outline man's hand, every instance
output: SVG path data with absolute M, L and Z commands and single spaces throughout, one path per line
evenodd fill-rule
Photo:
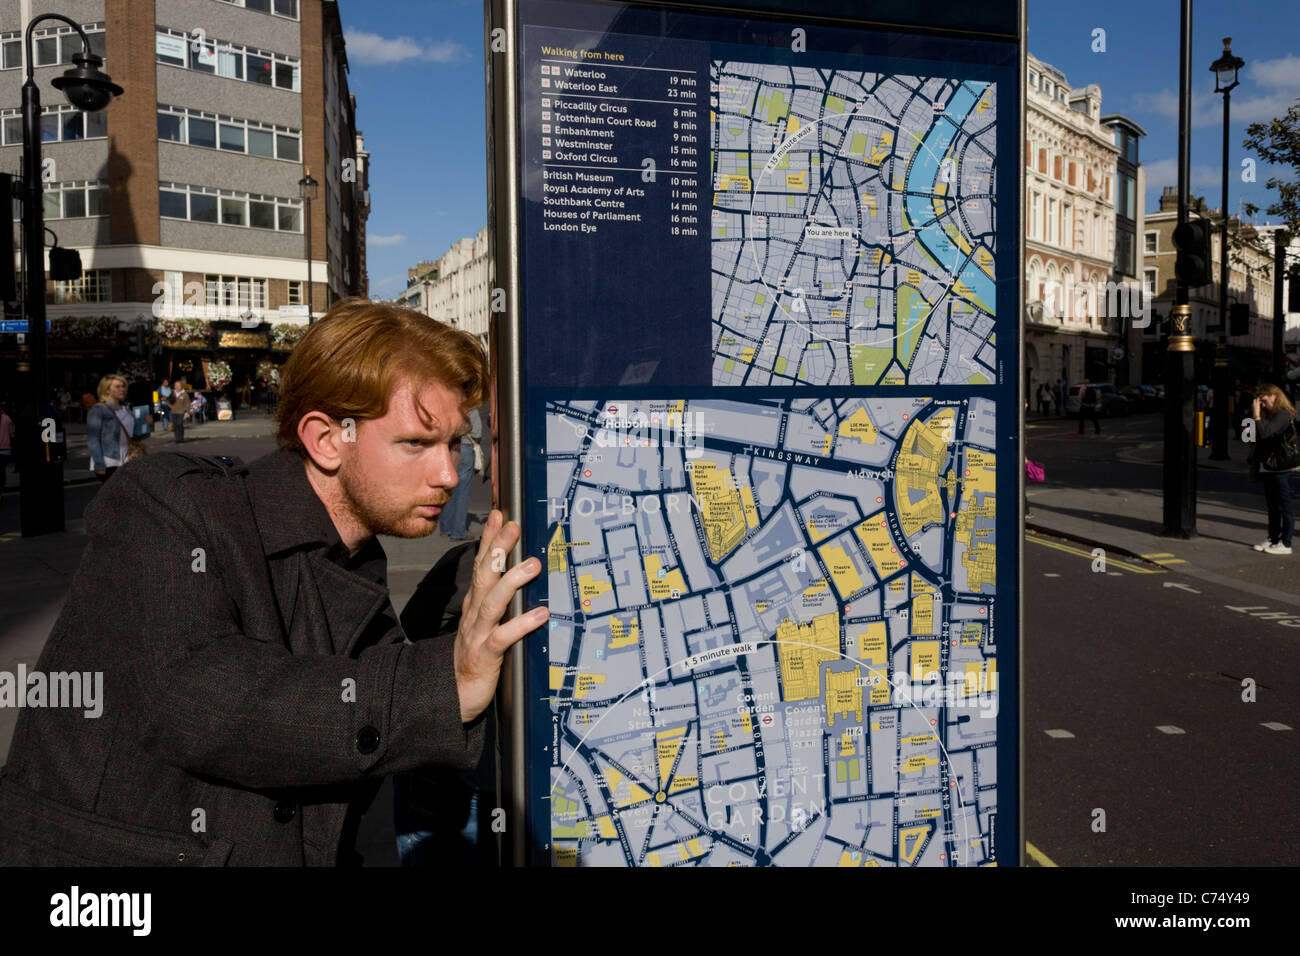
M 505 653 L 520 639 L 546 622 L 550 612 L 545 608 L 538 608 L 502 624 L 501 619 L 516 592 L 540 573 L 541 561 L 531 558 L 503 573 L 506 556 L 519 540 L 520 528 L 513 522 L 506 522 L 501 511 L 493 510 L 487 519 L 475 563 L 472 583 L 462 605 L 462 615 L 455 643 L 454 664 L 462 721 L 467 724 L 484 711 L 494 695 Z

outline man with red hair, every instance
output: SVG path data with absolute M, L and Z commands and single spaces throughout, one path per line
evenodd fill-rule
M 455 484 L 466 409 L 481 403 L 487 380 L 486 359 L 473 337 L 404 308 L 356 299 L 342 301 L 306 333 L 284 368 L 277 451 L 250 464 L 177 453 L 140 458 L 105 486 L 85 512 L 89 546 L 36 670 L 103 674 L 102 714 L 51 708 L 21 711 L 7 765 L 0 773 L 0 864 L 217 865 L 334 865 L 355 862 L 355 827 L 386 774 L 429 766 L 474 767 L 482 752 L 484 711 L 493 697 L 505 652 L 548 617 L 544 608 L 501 623 L 512 596 L 541 570 L 535 557 L 506 570 L 505 559 L 519 539 L 519 527 L 494 510 L 485 527 L 455 640 L 407 640 L 388 597 L 385 553 L 375 536 L 421 537 L 432 532 Z M 154 583 L 164 576 L 176 582 L 159 597 Z

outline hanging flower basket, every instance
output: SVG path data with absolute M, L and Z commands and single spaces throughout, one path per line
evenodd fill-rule
M 118 335 L 119 323 L 117 318 L 110 316 L 99 316 L 95 317 L 67 317 L 50 320 L 50 331 L 49 335 L 51 339 L 80 341 L 114 339 Z
M 215 360 L 208 363 L 207 368 L 207 379 L 212 389 L 221 390 L 231 383 L 232 375 L 231 369 L 228 363 L 219 360 Z
M 274 387 L 278 388 L 280 384 L 280 369 L 269 361 L 262 361 L 257 366 L 255 372 L 255 377 L 262 387 Z
M 162 319 L 157 321 L 155 327 L 166 345 L 193 345 L 207 342 L 211 335 L 211 327 L 208 321 L 200 319 Z
M 136 359 L 123 363 L 115 373 L 127 379 L 128 382 L 146 382 L 153 380 L 153 372 L 150 361 L 143 359 Z
M 288 323 L 278 323 L 271 326 L 271 341 L 273 349 L 282 350 L 292 350 L 302 338 L 306 331 L 305 326 Z

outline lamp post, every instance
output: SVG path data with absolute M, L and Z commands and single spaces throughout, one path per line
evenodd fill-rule
M 40 115 L 40 92 L 35 82 L 32 40 L 35 27 L 45 20 L 58 20 L 74 28 L 84 44 L 82 53 L 73 56 L 73 67 L 51 81 L 51 85 L 64 93 L 71 105 L 84 112 L 98 112 L 124 91 L 99 69 L 103 61 L 91 51 L 89 40 L 79 25 L 64 15 L 49 13 L 38 15 L 27 24 L 24 40 L 26 74 L 22 92 L 23 136 L 23 181 L 16 190 L 22 201 L 22 263 L 25 318 L 28 326 L 28 369 L 26 399 L 19 416 L 20 518 L 23 537 L 64 530 L 62 459 L 51 446 L 56 436 L 52 416 L 42 411 L 48 403 L 47 346 L 45 298 L 44 235 Z
M 309 312 L 307 324 L 311 325 L 314 320 L 312 285 L 312 264 L 311 241 L 312 236 L 311 221 L 311 203 L 317 197 L 319 183 L 310 175 L 310 167 L 305 167 L 305 176 L 299 181 L 300 191 L 300 197 L 304 200 L 305 212 L 307 283 L 306 295 Z
M 1223 95 L 1222 190 L 1220 237 L 1219 335 L 1215 360 L 1213 384 L 1214 391 L 1211 460 L 1228 460 L 1228 363 L 1227 359 L 1228 329 L 1228 294 L 1230 271 L 1228 244 L 1228 226 L 1230 93 L 1238 84 L 1238 71 L 1245 64 L 1242 59 L 1233 55 L 1230 48 L 1231 37 L 1224 37 L 1224 54 L 1210 66 L 1216 77 L 1215 92 Z

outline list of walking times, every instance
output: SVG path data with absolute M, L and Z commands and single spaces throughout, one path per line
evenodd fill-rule
M 664 236 L 698 236 L 699 161 L 701 136 L 699 112 L 700 82 L 695 69 L 633 65 L 627 53 L 606 42 L 593 49 L 557 42 L 540 44 L 536 75 L 525 80 L 538 88 L 536 130 L 526 148 L 537 154 L 542 168 L 542 231 L 594 234 L 629 223 L 640 229 L 656 216 L 660 201 L 652 187 L 662 174 L 671 184 L 674 201 Z

